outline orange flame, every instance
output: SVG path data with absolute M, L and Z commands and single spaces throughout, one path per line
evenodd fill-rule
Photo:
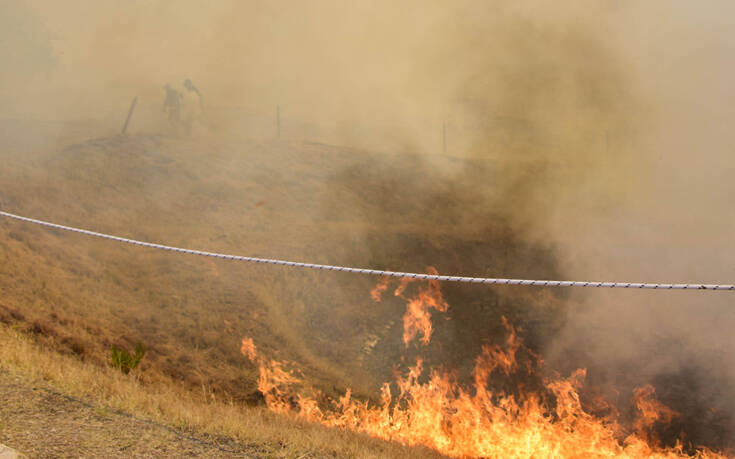
M 403 317 L 404 328 L 403 337 L 403 341 L 406 346 L 420 334 L 424 335 L 418 340 L 425 345 L 429 343 L 433 332 L 433 327 L 430 314 L 428 309 L 433 308 L 441 312 L 446 312 L 448 308 L 448 304 L 443 298 L 440 287 L 439 282 L 434 280 L 429 280 L 426 286 L 420 286 L 417 294 L 412 298 L 408 299 L 407 309 Z M 400 284 L 395 290 L 394 295 L 402 297 L 409 283 L 413 282 L 415 279 L 406 278 L 402 278 Z M 382 280 L 373 291 L 383 291 L 387 289 L 387 281 L 383 285 L 384 280 Z M 427 274 L 437 275 L 438 273 L 436 269 L 432 267 L 427 267 Z
M 371 297 L 375 302 L 380 302 L 382 298 L 382 294 L 387 288 L 390 281 L 390 277 L 383 277 L 378 283 L 370 292 Z
M 656 437 L 650 433 L 655 424 L 661 422 L 668 425 L 675 418 L 680 414 L 655 400 L 655 389 L 651 384 L 635 389 L 634 394 L 634 398 L 635 406 L 641 413 L 633 425 L 635 433 L 640 437 L 646 439 L 648 443 L 656 444 Z
M 240 350 L 243 355 L 247 357 L 250 361 L 255 362 L 257 357 L 256 348 L 254 343 L 252 339 L 247 337 L 243 337 L 241 344 L 241 348 Z
M 429 370 L 426 380 L 422 358 L 403 375 L 397 375 L 393 385 L 384 382 L 380 394 L 380 403 L 376 406 L 354 399 L 349 389 L 330 407 L 321 406 L 313 395 L 293 373 L 283 369 L 282 363 L 257 356 L 251 338 L 244 338 L 241 352 L 260 366 L 259 387 L 270 410 L 330 427 L 342 428 L 409 445 L 424 445 L 452 457 L 686 457 L 680 444 L 673 448 L 659 448 L 649 433 L 655 422 L 669 422 L 677 414 L 657 401 L 652 387 L 647 386 L 636 391 L 635 400 L 641 415 L 634 423 L 634 432 L 626 436 L 614 418 L 598 418 L 587 412 L 580 401 L 579 391 L 584 383 L 586 370 L 576 370 L 569 378 L 555 378 L 545 383 L 545 391 L 517 394 L 494 393 L 487 387 L 490 376 L 499 371 L 508 376 L 519 370 L 517 354 L 522 345 L 513 327 L 503 318 L 508 334 L 504 347 L 486 344 L 476 359 L 472 387 L 462 387 L 453 373 Z M 404 340 L 407 344 L 419 332 L 423 333 L 422 342 L 427 343 L 431 334 L 421 314 L 431 307 L 445 312 L 448 306 L 442 298 L 438 283 L 429 283 L 428 287 L 421 288 L 415 297 L 408 299 L 408 314 L 412 318 L 404 323 Z M 725 457 L 706 448 L 697 451 L 697 457 Z M 379 292 L 386 291 L 388 283 L 381 280 Z M 399 296 L 405 291 L 406 282 L 401 284 Z M 532 355 L 537 367 L 542 360 Z M 417 311 L 419 319 L 413 318 Z

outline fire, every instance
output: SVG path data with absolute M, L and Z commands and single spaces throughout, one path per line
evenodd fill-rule
M 429 343 L 433 330 L 429 308 L 433 308 L 441 312 L 446 312 L 448 308 L 448 304 L 443 299 L 438 280 L 429 280 L 427 286 L 419 288 L 418 294 L 412 298 L 408 299 L 407 308 L 403 318 L 404 326 L 403 339 L 406 346 L 420 333 L 423 335 L 420 339 L 421 343 L 425 345 Z M 408 283 L 408 278 L 404 280 L 395 292 L 396 296 L 402 295 Z M 438 274 L 434 267 L 429 267 L 426 271 L 430 274 Z
M 634 423 L 634 429 L 637 435 L 645 439 L 650 443 L 656 443 L 656 437 L 649 434 L 653 426 L 658 422 L 663 422 L 668 425 L 674 418 L 679 417 L 679 414 L 654 399 L 655 391 L 654 387 L 650 385 L 642 386 L 634 391 L 634 401 L 637 408 L 641 413 Z
M 255 361 L 257 356 L 256 348 L 254 343 L 252 339 L 246 337 L 242 339 L 240 352 L 245 356 L 248 357 L 251 361 Z
M 403 339 L 406 346 L 420 334 L 424 335 L 419 339 L 423 345 L 429 344 L 433 330 L 429 309 L 433 308 L 441 312 L 447 312 L 448 304 L 444 301 L 438 281 L 429 280 L 426 286 L 422 286 L 414 297 L 407 299 L 407 310 L 403 317 L 404 327 Z M 370 292 L 372 299 L 377 302 L 381 301 L 383 292 L 387 290 L 390 281 L 390 277 L 383 277 Z M 399 285 L 394 292 L 394 296 L 402 296 L 407 287 L 415 279 L 407 278 L 402 278 Z M 434 275 L 439 274 L 434 267 L 427 267 L 427 273 Z
M 386 291 L 390 282 L 390 277 L 383 277 L 378 283 L 370 292 L 371 297 L 374 301 L 379 302 L 381 301 L 383 292 Z
M 491 391 L 488 378 L 499 372 L 509 377 L 519 371 L 533 371 L 544 363 L 524 347 L 511 324 L 504 318 L 504 325 L 508 333 L 504 346 L 486 345 L 476 359 L 471 387 L 463 387 L 452 372 L 425 369 L 421 358 L 391 384 L 386 382 L 382 386 L 379 405 L 353 399 L 350 389 L 329 407 L 317 402 L 317 395 L 280 362 L 262 357 L 250 338 L 243 338 L 241 352 L 260 367 L 259 388 L 272 411 L 331 427 L 342 428 L 409 445 L 424 445 L 452 457 L 686 457 L 680 444 L 668 449 L 657 446 L 652 429 L 658 422 L 670 422 L 677 414 L 656 400 L 653 388 L 649 386 L 636 390 L 635 399 L 638 415 L 631 434 L 617 423 L 614 410 L 609 418 L 598 418 L 584 410 L 579 394 L 587 373 L 580 368 L 567 378 L 559 377 L 546 381 L 543 391 L 512 394 Z M 429 308 L 446 311 L 448 307 L 437 282 L 430 282 L 407 300 L 407 311 L 404 317 L 404 344 L 418 338 L 425 345 L 432 335 Z M 376 302 L 389 285 L 385 279 L 371 293 Z M 518 352 L 522 347 L 531 357 L 531 362 L 519 365 Z M 725 457 L 706 449 L 697 452 L 697 457 Z M 394 292 L 396 296 L 403 296 L 407 285 L 404 280 Z

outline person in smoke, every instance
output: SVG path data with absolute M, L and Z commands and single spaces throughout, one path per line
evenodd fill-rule
M 187 136 L 191 134 L 194 123 L 201 120 L 203 113 L 203 104 L 201 94 L 198 88 L 194 85 L 190 79 L 186 79 L 184 82 L 184 86 L 185 90 L 182 97 L 183 103 L 183 122 Z
M 165 96 L 163 108 L 164 112 L 167 113 L 169 122 L 174 126 L 178 126 L 181 119 L 181 101 L 182 97 L 180 92 L 173 88 L 172 88 L 170 84 L 166 84 L 164 88 L 165 90 Z

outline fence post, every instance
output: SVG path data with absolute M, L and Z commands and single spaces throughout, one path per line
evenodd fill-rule
M 133 100 L 130 107 L 122 130 L 122 135 L 125 135 L 131 118 L 137 102 L 137 95 Z

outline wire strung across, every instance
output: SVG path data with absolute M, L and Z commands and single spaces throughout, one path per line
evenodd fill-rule
M 453 276 L 389 271 L 309 263 L 217 253 L 176 247 L 130 239 L 44 221 L 0 211 L 0 216 L 48 227 L 129 244 L 175 252 L 230 260 L 333 271 L 425 280 L 487 284 L 539 286 L 616 288 L 637 289 L 694 290 L 720 290 L 735 291 L 735 285 L 727 284 L 694 284 L 652 283 L 605 282 L 514 279 Z

